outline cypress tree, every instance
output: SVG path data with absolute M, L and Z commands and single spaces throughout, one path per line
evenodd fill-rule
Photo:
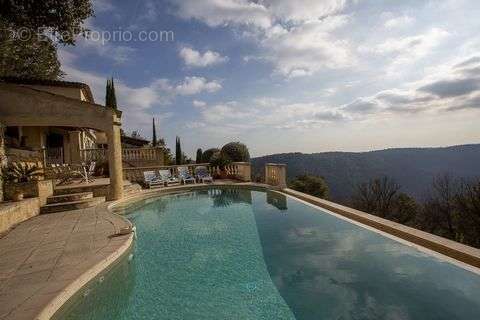
M 181 142 L 179 137 L 177 135 L 176 140 L 176 155 L 175 153 L 176 163 L 177 165 L 181 165 L 182 163 L 182 157 Z
M 107 79 L 106 90 L 105 106 L 116 109 L 117 107 L 116 96 L 115 92 L 113 76 L 111 79 Z
M 156 133 L 155 118 L 153 118 L 152 127 L 152 146 L 155 147 L 158 145 L 157 137 Z
M 197 163 L 202 163 L 203 152 L 201 148 L 199 148 L 198 150 L 197 148 L 196 157 L 196 163 L 199 164 Z
M 110 97 L 110 92 L 111 94 L 110 87 L 111 87 L 110 84 L 110 79 L 107 79 L 106 88 L 105 105 L 108 106 L 109 106 L 111 98 Z
M 117 109 L 116 93 L 115 92 L 114 80 L 112 76 L 111 81 L 111 107 L 115 109 Z

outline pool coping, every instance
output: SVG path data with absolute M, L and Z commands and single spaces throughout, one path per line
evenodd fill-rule
M 134 235 L 132 232 L 125 240 L 122 245 L 109 255 L 87 270 L 69 284 L 43 308 L 35 318 L 35 320 L 48 320 L 54 317 L 62 308 L 69 301 L 87 285 L 98 276 L 111 268 L 127 254 L 128 254 L 133 246 L 134 239 Z M 109 211 L 109 203 L 103 203 L 95 207 L 95 211 L 101 210 L 106 212 L 121 220 L 128 225 L 132 226 L 131 222 L 126 218 Z M 120 232 L 120 225 L 114 221 L 111 221 L 117 232 Z
M 119 214 L 119 210 L 124 209 L 138 201 L 180 192 L 207 189 L 214 187 L 230 187 L 251 189 L 261 191 L 272 191 L 291 197 L 321 209 L 325 209 L 327 213 L 337 215 L 368 229 L 391 237 L 409 245 L 411 244 L 418 249 L 425 248 L 430 253 L 436 253 L 442 258 L 448 258 L 447 261 L 476 273 L 480 274 L 480 250 L 460 243 L 409 227 L 360 211 L 290 189 L 280 189 L 264 184 L 248 182 L 246 183 L 229 183 L 195 184 L 144 190 L 140 192 L 126 197 L 120 200 L 110 202 L 97 206 L 100 210 L 106 210 L 111 214 L 126 220 L 130 224 L 129 220 Z M 131 234 L 125 242 L 119 249 L 77 278 L 59 295 L 48 304 L 36 318 L 38 320 L 48 320 L 60 311 L 62 307 L 88 284 L 101 274 L 107 271 L 124 257 L 132 247 L 135 235 Z

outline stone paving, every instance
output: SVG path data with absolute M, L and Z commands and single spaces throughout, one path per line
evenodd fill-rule
M 116 237 L 110 237 L 129 225 L 129 222 L 121 217 L 108 212 L 105 205 L 97 207 L 73 211 L 42 215 L 32 218 L 20 224 L 6 235 L 0 239 L 0 319 L 36 319 L 39 314 L 55 298 L 64 294 L 68 286 L 78 279 L 85 273 L 125 246 L 131 239 L 131 235 Z

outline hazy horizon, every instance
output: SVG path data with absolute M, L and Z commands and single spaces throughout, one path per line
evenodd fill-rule
M 106 77 L 115 77 L 118 106 L 124 113 L 123 120 L 125 131 L 135 130 L 150 139 L 152 116 L 157 119 L 157 135 L 165 138 L 169 147 L 173 147 L 176 135 L 181 136 L 183 149 L 192 157 L 197 148 L 219 147 L 230 141 L 241 141 L 247 144 L 253 156 L 292 152 L 312 153 L 330 151 L 360 152 L 392 148 L 450 146 L 480 142 L 478 123 L 480 112 L 480 2 L 471 0 L 376 1 L 370 0 L 301 0 L 293 2 L 286 0 L 141 0 L 133 1 L 93 0 L 96 16 L 87 20 L 87 26 L 102 38 L 80 39 L 75 47 L 58 47 L 65 79 L 90 84 L 97 102 L 104 103 Z M 133 39 L 111 39 L 116 31 L 118 36 L 129 32 Z M 142 33 L 157 36 L 141 42 L 135 38 Z M 158 35 L 174 35 L 171 39 L 158 39 Z

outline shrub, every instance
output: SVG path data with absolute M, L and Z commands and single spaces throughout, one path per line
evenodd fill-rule
M 326 183 L 322 177 L 306 175 L 301 175 L 294 180 L 290 182 L 289 187 L 292 189 L 315 196 L 321 198 L 328 198 L 328 194 L 329 190 Z
M 220 151 L 220 150 L 216 148 L 212 148 L 204 151 L 202 155 L 202 162 L 205 163 L 210 163 L 211 161 L 212 156 L 216 153 Z
M 221 169 L 223 170 L 224 168 L 232 162 L 231 159 L 222 152 L 221 151 L 217 151 L 217 152 L 213 154 L 210 160 L 210 164 L 213 166 L 217 166 Z
M 242 143 L 238 142 L 230 142 L 222 147 L 221 152 L 234 162 L 249 162 L 250 160 L 250 156 L 249 151 L 246 145 Z

